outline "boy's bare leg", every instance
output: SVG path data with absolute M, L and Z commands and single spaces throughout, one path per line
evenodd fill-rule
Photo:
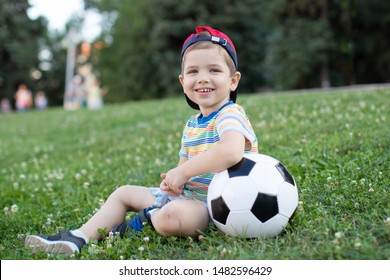
M 101 240 L 102 236 L 98 233 L 98 229 L 102 229 L 106 228 L 106 234 L 114 227 L 124 221 L 125 216 L 128 211 L 139 211 L 152 205 L 155 199 L 154 196 L 148 188 L 137 186 L 130 186 L 126 185 L 119 188 L 112 193 L 99 211 L 85 224 L 80 229 L 89 239 Z
M 167 204 L 163 207 L 153 212 L 151 216 L 152 223 L 156 231 L 163 236 L 198 236 L 199 234 L 198 230 L 202 231 L 206 231 L 209 221 L 209 216 L 207 208 L 203 203 L 192 200 L 174 200 Z

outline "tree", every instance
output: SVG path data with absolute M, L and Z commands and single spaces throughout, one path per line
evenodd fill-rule
M 268 2 L 268 16 L 272 29 L 268 38 L 267 53 L 265 64 L 268 81 L 272 86 L 281 89 L 303 88 L 316 86 L 321 83 L 325 86 L 330 86 L 330 82 L 328 64 L 330 52 L 334 49 L 334 37 L 329 22 L 329 9 L 327 0 L 320 1 L 300 0 L 286 1 L 288 0 L 279 0 L 277 1 Z
M 0 2 L 0 91 L 1 95 L 5 96 L 11 99 L 19 83 L 26 83 L 30 88 L 34 89 L 36 85 L 31 75 L 32 72 L 39 69 L 39 61 L 38 56 L 40 39 L 46 31 L 46 22 L 42 17 L 32 20 L 27 16 L 27 10 L 30 6 L 27 0 L 4 0 Z
M 268 11 L 269 19 L 272 24 L 268 39 L 267 54 L 265 62 L 268 81 L 273 87 L 284 89 L 302 88 L 324 86 L 338 86 L 354 84 L 381 83 L 389 81 L 390 63 L 390 50 L 389 46 L 390 30 L 390 5 L 387 1 L 375 0 L 371 1 L 359 0 L 323 0 L 319 1 L 303 0 L 277 0 L 268 3 Z
M 135 100 L 145 98 L 158 97 L 161 91 L 161 84 L 155 74 L 156 68 L 154 58 L 155 54 L 150 43 L 150 28 L 154 25 L 153 19 L 150 15 L 150 1 L 138 0 L 120 2 L 118 9 L 119 13 L 112 31 L 112 44 L 101 51 L 97 66 L 97 70 L 101 75 L 101 80 L 103 84 L 107 85 L 110 90 L 110 94 L 106 98 L 107 100 L 117 102 L 131 99 Z
M 40 63 L 40 69 L 42 73 L 42 78 L 37 83 L 39 90 L 43 90 L 46 94 L 50 102 L 50 105 L 58 106 L 63 104 L 63 99 L 65 87 L 66 56 L 66 48 L 64 45 L 66 33 L 58 32 L 53 32 L 41 38 L 40 55 L 39 53 Z
M 390 82 L 390 5 L 389 1 L 373 0 L 368 1 L 360 0 L 354 0 L 353 4 L 349 15 L 351 19 L 351 35 L 351 44 L 346 47 L 353 50 L 354 54 L 351 60 L 354 67 L 354 74 L 355 78 L 358 83 L 377 83 Z

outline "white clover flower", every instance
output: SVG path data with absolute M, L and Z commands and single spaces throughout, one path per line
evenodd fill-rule
M 145 250 L 143 246 L 141 246 L 137 249 L 141 252 L 143 252 Z
M 74 177 L 75 177 L 76 180 L 80 180 L 82 176 L 80 173 L 76 173 Z
M 354 206 L 356 207 L 354 208 L 358 208 L 359 207 L 359 203 L 357 201 Z
M 228 252 L 226 248 L 224 247 L 221 251 L 221 255 L 223 256 L 227 254 Z
M 149 242 L 150 240 L 151 239 L 147 236 L 146 237 L 145 236 L 143 240 L 145 241 L 143 242 Z
M 56 179 L 59 180 L 63 180 L 65 176 L 63 173 L 57 173 L 55 176 Z
M 12 213 L 16 213 L 18 210 L 18 206 L 15 204 L 14 203 L 11 207 L 11 211 Z
M 342 233 L 340 232 L 336 232 L 334 236 L 335 236 L 336 239 L 341 239 L 342 235 Z

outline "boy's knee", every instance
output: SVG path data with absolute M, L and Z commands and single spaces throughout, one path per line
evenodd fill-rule
M 122 201 L 129 193 L 129 192 L 133 186 L 127 185 L 123 185 L 112 192 L 108 199 L 114 199 L 120 201 Z
M 152 223 L 156 231 L 160 234 L 164 236 L 198 236 L 198 230 L 204 231 L 207 227 L 208 221 L 208 214 L 207 209 L 202 204 L 202 207 L 199 207 L 200 204 L 188 204 L 187 202 L 179 201 L 177 203 L 171 202 L 156 212 L 154 216 L 152 213 Z
M 153 219 L 152 220 L 153 226 L 158 233 L 164 236 L 169 236 L 178 235 L 176 234 L 180 231 L 181 225 L 180 216 L 178 213 L 177 208 L 175 211 L 174 207 L 163 207 L 156 212 L 156 216 L 151 218 Z
M 114 191 L 111 193 L 110 197 L 120 197 L 125 193 L 129 186 L 125 185 L 126 186 L 122 186 L 118 188 Z

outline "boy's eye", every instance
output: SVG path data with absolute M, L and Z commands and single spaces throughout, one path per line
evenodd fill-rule
M 188 74 L 193 74 L 197 73 L 197 70 L 193 69 L 189 70 L 185 73 Z
M 221 70 L 217 68 L 214 68 L 210 69 L 210 72 L 221 72 Z

